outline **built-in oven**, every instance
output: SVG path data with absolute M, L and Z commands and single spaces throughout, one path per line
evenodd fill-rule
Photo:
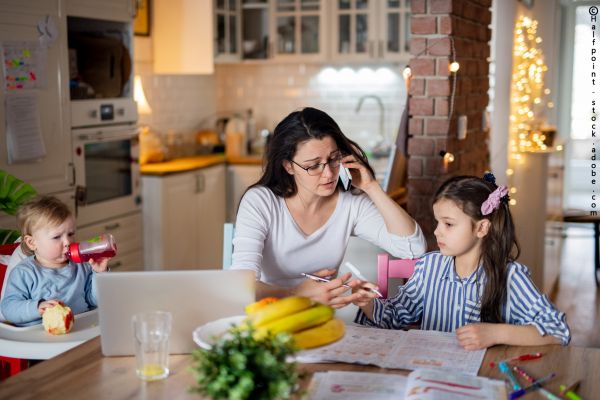
M 75 172 L 77 217 L 78 225 L 85 225 L 141 210 L 141 196 L 139 162 L 138 132 L 135 109 L 110 102 L 96 100 L 87 103 L 87 110 L 71 116 L 74 121 L 78 117 L 82 126 L 72 127 Z M 130 121 L 127 121 L 126 115 L 131 115 Z M 116 117 L 117 113 L 121 114 L 122 119 Z

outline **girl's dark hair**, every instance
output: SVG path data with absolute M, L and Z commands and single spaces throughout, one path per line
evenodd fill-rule
M 481 303 L 480 317 L 482 322 L 488 322 L 497 323 L 502 322 L 502 308 L 505 303 L 507 294 L 507 264 L 517 259 L 520 253 L 520 249 L 515 236 L 515 229 L 508 203 L 508 196 L 502 199 L 498 208 L 484 216 L 481 211 L 481 205 L 497 187 L 492 174 L 486 174 L 485 180 L 474 176 L 459 176 L 451 178 L 442 184 L 434 196 L 433 203 L 446 199 L 453 201 L 462 211 L 473 219 L 474 223 L 483 219 L 487 219 L 491 222 L 488 234 L 482 239 L 480 260 L 486 277 Z
M 349 139 L 344 135 L 336 122 L 326 113 L 317 109 L 308 107 L 298 111 L 292 112 L 277 125 L 267 146 L 265 159 L 266 163 L 263 175 L 257 183 L 251 186 L 266 186 L 275 194 L 286 198 L 296 194 L 297 189 L 294 178 L 284 168 L 284 161 L 291 161 L 295 155 L 298 144 L 302 143 L 311 139 L 322 139 L 326 137 L 331 137 L 343 155 L 352 155 L 368 169 L 372 176 L 375 175 L 363 150 L 353 141 Z

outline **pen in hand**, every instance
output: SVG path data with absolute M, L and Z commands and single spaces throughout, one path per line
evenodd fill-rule
M 309 279 L 320 282 L 330 282 L 331 280 L 326 278 L 320 277 L 312 274 L 306 273 L 301 273 L 302 276 Z M 348 288 L 352 289 L 351 286 L 350 286 L 346 284 L 342 284 L 342 286 Z
M 352 273 L 354 275 L 359 279 L 364 281 L 368 281 L 361 273 L 353 264 L 349 262 L 345 262 L 345 264 L 344 264 Z M 382 293 L 375 289 L 371 288 L 368 289 L 375 293 L 381 298 L 383 297 Z

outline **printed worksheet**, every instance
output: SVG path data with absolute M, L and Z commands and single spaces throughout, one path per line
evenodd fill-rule
M 406 376 L 391 374 L 364 372 L 338 371 L 323 372 L 314 374 L 309 388 L 310 398 L 314 400 L 359 400 L 363 399 L 376 400 L 409 399 L 430 400 L 487 399 L 506 399 L 506 387 L 503 381 L 495 380 L 483 377 L 475 377 L 465 374 L 436 370 L 418 369 Z
M 485 350 L 468 351 L 464 349 L 459 345 L 454 333 L 418 330 L 404 331 L 362 327 L 349 325 L 346 329 L 346 335 L 339 341 L 327 346 L 301 352 L 297 358 L 299 362 L 309 363 L 322 362 L 340 362 L 366 364 L 371 364 L 386 368 L 406 369 L 413 370 L 419 368 L 446 369 L 471 375 L 477 375 L 485 354 Z

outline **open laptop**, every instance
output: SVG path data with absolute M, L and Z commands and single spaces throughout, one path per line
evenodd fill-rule
M 98 304 L 102 351 L 105 356 L 134 355 L 133 329 L 131 319 L 134 314 L 147 311 L 168 311 L 172 313 L 172 328 L 169 342 L 170 354 L 187 354 L 197 347 L 192 338 L 192 333 L 198 326 L 220 318 L 244 314 L 244 307 L 255 300 L 255 275 L 252 270 L 191 270 L 187 271 L 156 271 L 103 273 L 97 275 Z

